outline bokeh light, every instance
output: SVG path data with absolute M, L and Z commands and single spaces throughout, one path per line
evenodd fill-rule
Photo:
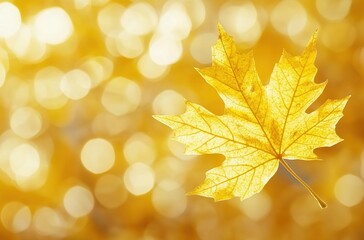
M 138 62 L 138 69 L 143 76 L 151 80 L 157 80 L 161 78 L 167 72 L 169 68 L 167 66 L 161 65 L 156 64 L 150 57 L 148 53 L 147 53 L 140 57 L 140 58 Z
M 4 38 L 9 37 L 17 32 L 21 25 L 22 19 L 21 20 L 21 15 L 18 8 L 16 6 L 9 2 L 3 2 L 1 3 L 0 4 L 0 37 Z
M 185 101 L 183 96 L 177 92 L 173 90 L 169 89 L 170 90 L 165 90 L 159 93 L 155 98 L 153 102 L 153 112 L 156 114 L 165 115 L 169 114 L 170 115 L 182 114 L 185 109 Z
M 256 9 L 253 3 L 249 2 L 244 2 L 246 3 L 239 4 L 225 3 L 220 10 L 219 14 L 219 18 L 222 24 L 228 26 L 226 30 L 230 32 L 238 41 L 246 41 L 251 39 L 245 39 L 249 36 L 243 36 L 247 33 L 253 28 L 257 26 L 258 14 Z
M 350 10 L 352 2 L 351 0 L 336 0 L 332 1 L 326 0 L 316 0 L 316 5 L 317 9 L 322 16 L 328 20 L 332 21 L 336 21 L 344 19 L 346 17 Z
M 81 160 L 84 167 L 88 170 L 93 173 L 98 174 L 108 171 L 114 165 L 115 159 L 115 153 L 112 144 L 104 139 L 99 138 L 95 139 L 92 139 L 85 143 L 82 149 L 81 154 Z
M 305 26 L 307 19 L 307 14 L 305 8 L 301 5 L 299 1 L 283 0 L 276 5 L 272 12 L 271 16 L 271 20 L 273 25 L 276 30 L 283 34 L 291 36 L 291 35 L 295 35 L 302 31 Z
M 106 110 L 113 114 L 118 116 L 127 114 L 134 111 L 138 106 L 140 102 L 141 96 L 141 90 L 139 86 L 135 82 L 125 78 L 121 77 L 117 77 L 109 81 L 103 92 L 102 99 L 101 97 L 102 104 Z
M 161 34 L 154 36 L 154 37 L 151 41 L 149 49 L 149 53 L 151 58 L 154 63 L 161 65 L 169 65 L 174 63 L 178 61 L 182 55 L 183 49 L 181 42 L 173 37 L 166 35 L 162 35 Z
M 152 202 L 154 207 L 159 214 L 168 218 L 174 218 L 179 216 L 186 210 L 187 204 L 187 200 L 185 195 L 185 191 L 179 187 L 177 183 L 165 181 L 159 184 L 153 191 Z
M 344 51 L 350 47 L 354 42 L 356 33 L 355 34 L 355 29 L 349 22 L 345 21 L 341 21 L 341 22 L 329 24 L 323 29 L 322 34 L 322 41 L 325 46 L 333 51 L 337 52 L 341 52 Z M 335 38 L 332 38 L 332 35 L 335 31 Z
M 67 228 L 66 223 L 63 218 L 61 214 L 61 213 L 56 210 L 49 207 L 42 207 L 38 209 L 37 209 L 34 214 L 33 221 L 35 231 L 41 236 L 43 237 L 54 238 L 63 238 L 67 236 Z
M 364 196 L 364 181 L 355 175 L 349 174 L 343 176 L 338 179 L 335 185 L 335 195 L 338 201 L 344 205 L 348 207 L 350 207 L 354 206 L 358 204 L 363 200 Z
M 23 232 L 29 228 L 31 223 L 31 218 L 32 216 L 29 207 L 20 202 L 17 202 L 13 201 L 15 202 L 10 202 L 8 203 L 4 206 L 3 207 L 1 211 L 1 221 L 4 227 L 8 230 L 15 233 Z
M 34 31 L 36 36 L 39 40 L 48 44 L 57 45 L 55 44 L 60 44 L 67 40 L 71 36 L 73 32 L 73 25 L 71 20 L 68 14 L 62 8 L 58 7 L 54 7 L 45 9 L 38 13 L 35 19 L 34 26 Z
M 240 207 L 245 215 L 254 220 L 260 220 L 264 218 L 268 215 L 271 210 L 271 201 L 270 197 L 266 192 L 262 191 L 262 192 L 249 199 L 246 201 L 242 202 Z
M 65 209 L 70 216 L 77 218 L 85 216 L 91 212 L 94 206 L 94 199 L 92 193 L 87 189 L 83 187 L 77 185 L 72 187 L 68 189 L 64 196 L 63 204 Z
M 28 107 L 23 107 L 15 110 L 12 114 L 10 120 L 10 125 L 13 132 L 15 133 L 19 136 L 27 139 L 31 138 L 35 136 L 41 131 L 43 122 L 42 118 L 39 112 L 32 108 Z
M 116 208 L 120 206 L 126 201 L 128 194 L 125 188 L 123 183 L 122 178 L 114 175 L 108 174 L 109 175 L 104 175 L 99 178 L 95 186 L 94 193 L 96 198 L 104 207 L 112 209 L 112 208 Z
M 64 75 L 62 71 L 55 67 L 47 67 L 40 70 L 36 75 L 34 81 L 34 94 L 39 104 L 48 109 L 57 109 L 63 107 L 67 103 L 68 99 L 63 93 L 61 89 L 60 85 L 63 75 Z
M 104 34 L 110 35 L 114 34 L 122 29 L 120 21 L 120 19 L 125 9 L 124 6 L 118 3 L 112 2 L 114 3 L 110 3 L 104 7 L 98 12 L 97 21 L 99 27 Z
M 163 11 L 161 15 L 158 27 L 158 31 L 162 36 L 167 36 L 181 40 L 187 38 L 190 33 L 192 26 L 192 24 L 187 12 L 183 4 L 176 2 L 171 1 L 167 2 L 163 8 Z
M 136 35 L 133 35 L 125 31 L 124 32 L 120 32 L 115 39 L 115 45 L 119 54 L 124 57 L 129 58 L 135 58 L 139 56 L 143 53 L 144 49 L 144 47 L 142 39 Z
M 153 170 L 147 165 L 143 163 L 136 163 L 127 168 L 127 169 L 124 176 L 124 182 L 126 187 L 129 192 L 135 195 L 141 195 L 145 194 L 150 191 L 153 187 L 154 186 L 155 176 Z
M 22 144 L 13 149 L 10 155 L 10 166 L 13 172 L 17 177 L 24 178 L 32 176 L 39 168 L 40 164 L 40 157 L 38 151 L 32 145 L 28 144 Z
M 69 98 L 75 100 L 81 99 L 87 95 L 91 87 L 91 80 L 89 76 L 83 71 L 77 69 L 69 71 L 65 74 L 61 80 L 60 85 L 60 87 L 63 93 Z
M 6 39 L 6 43 L 8 48 L 12 51 L 12 53 L 16 55 L 16 57 L 23 61 L 31 63 L 36 63 L 42 60 L 45 56 L 47 52 L 46 44 L 38 40 L 33 32 L 32 27 L 27 24 L 23 24 L 17 32 L 12 36 Z
M 6 79 L 6 74 L 7 72 L 5 68 L 1 63 L 0 65 L 0 87 L 3 85 Z
M 202 33 L 194 38 L 191 43 L 190 52 L 193 58 L 197 61 L 203 64 L 206 64 L 211 63 L 212 59 L 211 52 L 211 47 L 216 41 L 216 34 L 212 33 Z
M 144 35 L 149 33 L 153 31 L 157 23 L 157 18 L 158 20 L 157 14 L 155 10 L 152 5 L 151 5 L 146 2 L 137 2 L 126 9 L 123 13 L 120 19 L 122 27 L 127 31 L 132 34 L 137 35 Z
M 174 239 L 208 240 L 213 239 L 361 239 L 364 211 L 364 115 L 362 108 L 364 101 L 364 23 L 362 11 L 364 2 L 349 0 L 273 0 L 269 1 L 203 0 L 142 0 L 136 1 L 94 0 L 16 1 L 0 0 L 0 130 L 0 239 L 126 239 L 135 240 Z M 186 195 L 205 178 L 205 172 L 221 164 L 225 157 L 218 155 L 187 155 L 183 144 L 176 142 L 171 131 L 154 119 L 153 115 L 177 115 L 185 112 L 185 99 L 198 103 L 216 115 L 224 114 L 224 106 L 215 89 L 208 85 L 196 70 L 212 65 L 211 48 L 218 38 L 217 23 L 221 24 L 228 33 L 234 37 L 241 52 L 254 51 L 255 63 L 260 78 L 265 85 L 284 48 L 295 56 L 301 52 L 313 33 L 317 31 L 316 83 L 328 79 L 328 85 L 320 98 L 312 105 L 312 110 L 322 104 L 325 99 L 337 99 L 348 95 L 352 96 L 337 127 L 338 135 L 345 140 L 331 148 L 317 149 L 316 154 L 325 161 L 292 161 L 292 167 L 328 204 L 328 209 L 320 210 L 314 200 L 281 168 L 260 194 L 242 202 L 236 199 L 216 203 L 207 198 Z
M 125 160 L 130 164 L 136 163 L 138 162 L 142 162 L 147 164 L 151 164 L 155 161 L 157 153 L 156 153 L 155 149 L 155 145 L 152 138 L 149 136 L 143 133 L 136 133 L 130 137 L 124 145 L 123 154 L 124 152 Z
M 80 66 L 80 70 L 84 71 L 90 78 L 92 88 L 96 87 L 111 76 L 112 72 L 113 72 L 114 64 L 109 58 L 103 57 L 95 57 L 87 60 L 82 64 Z

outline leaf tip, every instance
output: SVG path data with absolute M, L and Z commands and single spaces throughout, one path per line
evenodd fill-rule
M 316 30 L 313 34 L 308 42 L 304 51 L 304 56 L 307 52 L 308 53 L 316 52 L 316 48 L 318 33 L 318 29 L 316 29 Z
M 161 116 L 162 115 L 152 115 L 152 116 L 154 119 L 159 121 L 159 120 Z
M 318 33 L 318 29 L 316 29 L 311 38 L 309 42 L 311 43 L 311 42 L 315 45 L 317 41 Z
M 347 96 L 342 99 L 341 99 L 343 107 L 344 109 L 347 103 L 351 97 L 351 95 L 349 95 Z
M 197 194 L 195 193 L 194 190 L 191 191 L 186 193 L 187 196 L 192 196 Z
M 219 22 L 218 21 L 217 28 L 218 26 L 218 31 L 220 34 L 225 33 L 225 31 L 221 23 Z

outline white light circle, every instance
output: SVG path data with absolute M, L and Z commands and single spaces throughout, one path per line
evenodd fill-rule
M 49 44 L 54 45 L 60 44 L 64 42 L 72 35 L 74 29 L 71 19 L 65 10 L 59 7 L 52 7 L 43 10 L 36 15 L 34 26 L 35 34 L 37 38 L 41 41 Z

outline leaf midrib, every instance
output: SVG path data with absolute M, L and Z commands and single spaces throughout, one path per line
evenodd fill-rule
M 299 85 L 302 78 L 302 75 L 306 67 L 307 61 L 308 63 L 308 58 L 306 58 L 306 60 L 298 77 L 297 83 L 294 90 L 293 95 L 291 99 L 290 104 L 287 110 L 287 115 L 286 113 L 285 119 L 282 130 L 282 134 L 281 141 L 279 147 L 279 154 L 284 154 L 284 150 L 282 153 L 282 147 L 283 141 L 285 134 L 286 126 L 288 121 L 288 117 L 290 114 L 290 110 L 291 112 L 292 105 L 296 96 L 295 96 Z M 297 74 L 299 74 L 293 66 L 288 57 L 286 57 L 287 61 L 291 66 Z M 283 72 L 283 74 L 288 82 L 288 80 Z M 281 67 L 280 70 L 282 70 Z
M 269 153 L 276 157 L 278 154 L 273 145 L 270 139 L 267 134 L 267 133 L 262 125 L 262 124 L 252 109 L 245 96 L 242 91 L 240 84 L 238 82 L 237 77 L 231 62 L 230 59 L 230 55 L 227 54 L 227 51 L 225 47 L 225 42 L 224 44 L 223 38 L 221 38 L 222 46 L 225 54 L 229 63 L 230 67 L 232 70 L 234 76 L 233 77 L 235 81 L 235 83 L 239 90 L 239 92 L 247 104 L 250 110 L 260 127 L 264 134 L 264 135 L 268 142 L 273 152 L 273 154 L 271 153 Z M 250 58 L 249 63 L 250 65 L 251 60 Z M 244 78 L 245 80 L 245 76 L 244 74 Z M 264 91 L 263 93 L 265 93 Z

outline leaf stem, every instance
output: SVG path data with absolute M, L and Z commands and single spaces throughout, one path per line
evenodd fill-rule
M 299 177 L 289 165 L 285 162 L 283 158 L 279 158 L 280 162 L 291 175 L 306 188 L 309 192 L 316 200 L 322 209 L 326 208 L 327 206 L 327 205 L 313 190 L 304 180 Z

